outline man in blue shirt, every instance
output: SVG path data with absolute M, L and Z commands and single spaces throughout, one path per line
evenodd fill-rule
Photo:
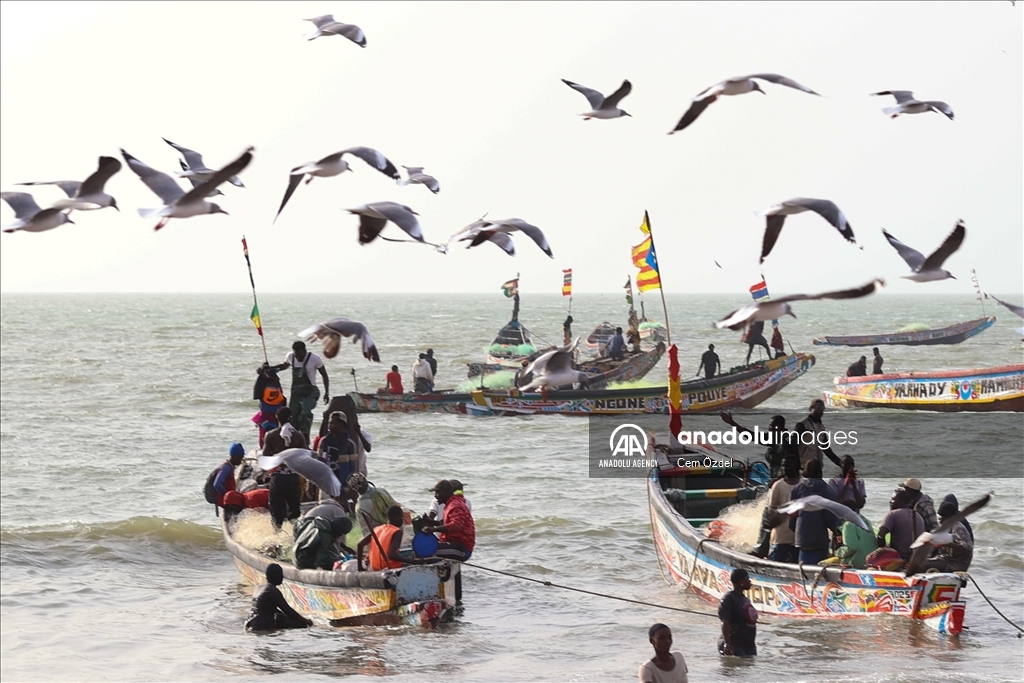
M 837 520 L 834 514 L 826 510 L 802 511 L 789 521 L 790 528 L 796 531 L 795 544 L 799 550 L 799 562 L 806 564 L 819 564 L 830 555 L 828 530 L 836 534 Z M 807 461 L 803 471 L 804 480 L 792 490 L 790 500 L 794 501 L 806 496 L 817 495 L 833 501 L 837 498 L 831 487 L 822 480 L 821 462 L 816 459 Z
M 621 327 L 617 327 L 615 333 L 610 340 L 608 346 L 608 353 L 609 357 L 615 360 L 622 360 L 624 357 L 624 351 L 626 344 L 625 340 L 623 336 Z

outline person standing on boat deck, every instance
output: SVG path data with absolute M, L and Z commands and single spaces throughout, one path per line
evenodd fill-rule
M 352 528 L 352 522 L 348 517 L 342 516 L 330 519 L 318 517 L 305 517 L 296 525 L 293 553 L 297 569 L 311 569 L 332 570 L 336 562 L 343 559 L 338 546 L 348 554 L 355 556 L 355 551 L 344 545 L 343 540 Z
M 259 429 L 259 447 L 263 447 L 266 430 L 263 426 L 266 422 L 275 421 L 276 427 L 276 412 L 285 405 L 285 398 L 278 374 L 278 370 L 265 363 L 257 370 L 258 376 L 254 386 L 253 399 L 258 401 L 260 410 L 253 418 Z
M 266 568 L 266 575 L 267 583 L 259 588 L 253 598 L 251 610 L 245 628 L 251 631 L 272 631 L 278 629 L 305 628 L 313 625 L 313 621 L 300 615 L 288 602 L 278 587 L 283 581 L 283 569 L 279 564 L 273 563 Z
M 270 477 L 269 488 L 270 494 L 269 501 L 272 518 L 276 528 L 280 528 L 285 519 L 297 519 L 301 513 L 301 481 L 299 475 L 283 464 L 273 471 Z M 305 436 L 291 424 L 292 412 L 288 407 L 283 407 L 276 413 L 280 427 L 267 431 L 262 456 L 272 456 L 290 448 L 308 448 Z
M 430 365 L 431 375 L 431 391 L 434 391 L 434 383 L 438 374 L 437 362 L 434 356 L 434 352 L 432 348 L 428 348 L 426 351 L 425 358 L 426 362 Z
M 879 528 L 878 541 L 880 547 L 889 547 L 897 551 L 904 561 L 908 560 L 912 553 L 910 546 L 924 530 L 925 523 L 921 516 L 911 508 L 910 498 L 905 490 L 898 489 L 890 502 L 890 511 L 882 521 Z
M 610 358 L 614 360 L 624 360 L 624 352 L 626 344 L 621 327 L 617 327 L 614 333 L 608 343 L 607 348 L 607 353 Z
M 763 333 L 764 327 L 764 321 L 755 321 L 748 329 L 743 341 L 748 344 L 748 350 L 745 362 L 745 365 L 749 365 L 752 352 L 755 346 L 759 346 L 765 349 L 768 359 L 772 359 L 772 351 Z
M 563 335 L 564 345 L 567 345 L 571 343 L 572 335 L 571 328 L 573 321 L 572 315 L 568 315 L 566 319 L 563 323 Z
M 784 357 L 786 354 L 783 340 L 780 329 L 777 322 L 772 322 L 773 332 L 770 344 L 771 348 L 775 351 L 774 358 Z
M 721 636 L 718 642 L 719 653 L 728 656 L 747 657 L 756 656 L 756 628 L 758 613 L 743 593 L 752 586 L 748 574 L 742 567 L 732 570 L 730 578 L 733 588 L 721 601 L 717 614 L 722 622 Z
M 346 482 L 350 475 L 358 471 L 359 458 L 355 444 L 349 434 L 346 414 L 342 411 L 335 411 L 330 417 L 328 427 L 328 434 L 321 438 L 318 451 L 331 468 L 339 482 Z
M 814 399 L 810 405 L 810 414 L 802 420 L 796 423 L 794 430 L 798 436 L 798 447 L 802 469 L 810 459 L 814 459 L 823 464 L 823 455 L 828 457 L 832 462 L 841 467 L 842 463 L 840 459 L 832 450 L 830 446 L 830 435 L 825 429 L 822 421 L 825 405 L 823 399 Z M 812 436 L 804 436 L 809 431 Z
M 845 504 L 856 512 L 860 512 L 866 501 L 866 492 L 864 482 L 857 477 L 853 456 L 846 455 L 841 458 L 842 475 L 829 479 L 829 485 L 835 494 L 835 501 Z
M 866 356 L 861 356 L 858 360 L 849 366 L 846 375 L 848 377 L 862 377 L 867 375 Z
M 475 523 L 463 496 L 456 496 L 452 483 L 447 480 L 440 480 L 429 490 L 433 491 L 438 502 L 444 505 L 443 521 L 442 525 L 424 526 L 423 531 L 427 533 L 440 533 L 440 542 L 435 556 L 462 561 L 469 561 L 475 546 Z
M 922 493 L 920 480 L 916 478 L 907 478 L 900 487 L 907 492 L 910 502 L 910 507 L 920 515 L 924 522 L 925 530 L 930 532 L 937 528 L 938 524 L 934 503 L 931 497 Z
M 798 445 L 795 439 L 791 438 L 787 432 L 785 418 L 781 415 L 774 415 L 771 419 L 768 428 L 771 440 L 765 453 L 765 458 L 770 470 L 770 477 L 773 481 L 783 477 L 783 459 L 788 455 L 799 455 Z M 730 412 L 720 411 L 719 415 L 723 421 L 737 429 L 738 433 L 747 433 L 754 435 L 752 430 L 741 425 L 734 420 Z
M 714 344 L 708 344 L 708 350 L 701 356 L 701 363 L 696 374 L 700 375 L 702 368 L 705 375 L 705 379 L 711 379 L 721 372 L 721 365 L 719 357 L 714 351 Z
M 241 463 L 245 454 L 245 450 L 242 444 L 237 442 L 230 445 L 229 452 L 229 459 L 223 463 L 214 479 L 213 486 L 217 493 L 217 505 L 224 508 L 224 497 L 228 492 L 236 490 L 236 484 L 234 471 Z
M 776 481 L 771 488 L 766 509 L 768 513 L 769 524 L 778 522 L 771 527 L 770 538 L 770 551 L 767 559 L 778 562 L 795 563 L 799 560 L 799 552 L 796 545 L 796 538 L 794 530 L 790 528 L 787 517 L 783 516 L 779 520 L 778 508 L 790 502 L 792 491 L 803 480 L 800 475 L 799 458 L 795 455 L 787 455 L 783 460 L 784 477 Z
M 426 354 L 420 353 L 418 359 L 414 363 L 412 367 L 412 372 L 414 380 L 414 391 L 417 393 L 428 393 L 432 391 L 433 383 L 433 376 Z
M 404 388 L 402 382 L 402 378 L 397 365 L 392 365 L 391 370 L 386 376 L 386 392 L 393 394 L 404 394 Z
M 650 643 L 654 646 L 655 655 L 648 661 L 640 665 L 638 673 L 638 683 L 688 683 L 688 668 L 682 653 L 678 651 L 670 652 L 673 641 L 671 631 L 667 624 L 657 623 L 650 627 L 648 634 Z
M 795 531 L 795 544 L 799 550 L 798 561 L 804 564 L 819 564 L 829 556 L 829 531 L 835 534 L 838 526 L 836 516 L 828 510 L 818 510 L 812 511 L 802 510 L 789 520 L 789 528 Z M 803 470 L 804 480 L 793 488 L 790 499 L 795 500 L 806 496 L 815 495 L 835 501 L 835 495 L 831 488 L 822 480 L 821 463 L 817 460 L 809 460 Z
M 874 346 L 873 351 L 873 365 L 872 374 L 874 375 L 883 374 L 883 366 L 884 360 L 880 353 L 878 348 Z
M 934 569 L 940 572 L 946 572 L 967 571 L 973 558 L 973 539 L 964 522 L 960 521 L 949 530 L 953 538 L 952 543 L 940 546 L 934 551 L 933 556 L 924 564 L 924 570 Z M 941 523 L 956 514 L 958 506 L 955 501 L 949 501 L 950 496 L 947 496 L 939 507 L 938 513 Z
M 295 341 L 292 346 L 293 350 L 286 355 L 284 362 L 274 367 L 279 370 L 292 368 L 291 398 L 289 402 L 296 428 L 303 433 L 308 442 L 313 419 L 313 410 L 316 406 L 320 396 L 320 391 L 316 384 L 316 372 L 321 375 L 324 385 L 324 404 L 330 401 L 329 388 L 329 378 L 322 360 L 319 356 L 307 350 L 303 341 Z

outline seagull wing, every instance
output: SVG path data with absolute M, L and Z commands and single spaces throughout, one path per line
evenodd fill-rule
M 911 269 L 916 272 L 920 269 L 925 260 L 924 255 L 900 241 L 882 228 L 883 235 L 890 244 L 899 254 Z
M 610 95 L 604 98 L 599 108 L 611 109 L 616 107 L 621 100 L 631 92 L 631 84 L 629 80 L 624 80 L 618 89 Z
M 1024 318 L 1024 307 L 1015 305 L 1001 300 L 994 296 L 986 294 L 986 298 L 990 298 L 995 300 L 1001 305 L 1005 307 L 1019 317 Z
M 167 205 L 171 205 L 184 196 L 185 192 L 171 176 L 150 167 L 121 148 L 122 155 L 129 166 L 152 191 Z M 193 188 L 193 192 L 199 188 Z
M 352 25 L 336 22 L 336 25 L 331 27 L 331 32 L 345 37 L 361 47 L 366 47 L 366 39 L 364 34 L 360 27 Z
M 289 177 L 289 182 L 286 191 L 274 220 L 275 222 L 293 194 L 301 182 L 304 174 L 300 173 L 292 173 Z
M 597 91 L 567 80 L 565 79 L 561 79 L 565 84 L 584 95 L 587 99 L 592 109 L 596 110 L 600 108 L 605 99 L 604 95 Z
M 912 91 L 897 90 L 895 91 L 882 91 L 871 94 L 874 96 L 880 96 L 889 95 L 894 96 L 897 104 L 907 103 L 916 101 Z
M 321 329 L 335 334 L 341 337 L 352 337 L 354 343 L 361 343 L 364 357 L 375 362 L 380 362 L 380 358 L 373 340 L 364 324 L 345 318 L 335 318 L 320 324 Z M 333 357 L 338 352 L 336 347 L 334 353 L 327 357 Z M 325 345 L 325 355 L 327 354 Z
M 512 218 L 499 221 L 493 221 L 493 225 L 503 226 L 510 230 L 517 230 L 529 236 L 549 257 L 553 258 L 553 254 L 544 234 L 541 229 L 518 218 Z
M 754 78 L 789 87 L 811 94 L 821 96 L 811 89 L 789 78 L 776 74 L 763 73 L 765 74 L 756 74 L 748 76 L 748 78 Z
M 188 177 L 187 180 L 189 181 L 193 188 L 197 187 L 203 183 L 203 181 L 193 177 Z M 179 163 L 181 167 L 182 171 L 186 171 L 191 170 L 185 160 L 179 159 Z M 208 196 L 211 197 L 224 194 L 218 189 L 214 188 Z
M 376 215 L 369 215 L 355 211 L 350 211 L 359 215 L 360 220 L 358 240 L 360 244 L 368 244 L 376 239 L 387 223 L 387 219 Z
M 180 203 L 187 203 L 198 199 L 203 200 L 219 185 L 227 181 L 240 172 L 251 162 L 253 148 L 249 147 L 241 156 L 217 171 L 207 180 L 194 188 L 181 198 Z
M 56 185 L 66 194 L 68 198 L 74 198 L 81 184 L 79 181 L 36 181 L 32 182 L 18 183 L 16 184 L 22 186 Z
M 694 99 L 689 108 L 680 119 L 673 130 L 669 134 L 675 133 L 684 129 L 694 122 L 709 105 L 717 99 L 717 95 L 712 94 L 701 99 Z
M 771 303 L 778 304 L 801 300 L 820 300 L 831 299 L 831 300 L 860 298 L 874 293 L 884 287 L 885 283 L 883 279 L 877 278 L 870 282 L 857 288 L 827 292 L 812 295 L 802 294 L 798 294 L 775 298 Z
M 763 263 L 764 259 L 769 255 L 778 239 L 785 221 L 786 215 L 767 215 L 765 232 L 763 238 L 762 252 L 759 263 Z
M 377 170 L 394 179 L 400 179 L 400 175 L 395 166 L 381 153 L 371 148 L 360 146 L 347 149 L 338 153 L 339 155 L 350 154 L 358 157 Z
M 423 173 L 415 173 L 410 176 L 409 181 L 416 182 L 422 184 L 428 188 L 432 193 L 437 194 L 440 189 L 438 181 L 433 177 Z
M 921 271 L 935 270 L 939 269 L 945 260 L 952 254 L 959 249 L 965 237 L 966 229 L 963 221 L 958 221 L 958 223 L 939 248 L 925 259 L 920 267 Z
M 735 310 L 722 319 L 713 324 L 714 327 L 720 329 L 740 330 L 745 327 L 758 311 L 758 304 L 749 304 L 739 309 Z
M 206 167 L 203 161 L 202 155 L 195 151 L 172 142 L 162 137 L 165 142 L 176 150 L 181 153 L 191 170 L 204 170 Z
M 7 202 L 14 211 L 16 219 L 21 219 L 28 220 L 42 210 L 30 194 L 22 192 L 1 192 L 0 198 Z
M 855 243 L 854 234 L 850 225 L 845 216 L 835 203 L 829 200 L 806 198 L 798 198 L 787 201 L 786 204 L 793 204 L 804 207 L 809 210 L 813 211 L 821 216 L 837 229 L 848 242 Z
M 947 116 L 950 120 L 954 120 L 954 113 L 951 107 L 947 103 L 940 101 L 925 101 L 924 103 L 930 106 L 934 110 Z
M 77 192 L 77 196 L 86 196 L 92 194 L 102 193 L 106 182 L 123 167 L 121 162 L 115 158 L 102 155 L 99 159 L 98 169 L 83 182 Z
M 411 237 L 420 242 L 424 242 L 421 226 L 420 226 L 416 217 L 416 213 L 409 207 L 392 202 L 381 202 L 370 205 L 388 220 L 394 223 Z
M 322 342 L 324 356 L 330 359 L 336 356 L 340 347 L 340 335 L 335 331 L 327 327 L 325 323 L 319 323 L 304 330 L 298 333 L 299 337 L 309 343 L 319 340 Z
M 460 239 L 459 241 L 464 241 L 468 239 L 472 239 L 471 243 L 467 246 L 467 249 L 477 246 L 485 241 L 489 241 L 495 244 L 511 256 L 515 256 L 515 250 L 514 243 L 510 235 L 506 233 L 486 230 L 480 230 L 472 234 Z
M 328 14 L 305 20 L 311 22 L 319 28 L 322 28 L 327 25 L 334 23 L 333 15 Z
M 990 492 L 981 498 L 945 520 L 939 527 L 930 533 L 934 536 L 949 531 L 958 523 L 970 515 L 984 507 L 989 503 L 994 494 Z M 915 549 L 905 567 L 905 573 L 908 577 L 920 571 L 933 549 L 930 544 L 923 544 Z

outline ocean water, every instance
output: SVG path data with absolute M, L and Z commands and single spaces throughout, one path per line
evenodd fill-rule
M 946 638 L 910 620 L 886 617 L 840 621 L 761 619 L 756 661 L 728 662 L 714 653 L 719 627 L 713 607 L 668 585 L 658 572 L 643 480 L 587 479 L 587 420 L 557 416 L 496 419 L 451 415 L 367 415 L 363 421 L 376 440 L 369 462 L 370 478 L 414 510 L 425 509 L 435 480 L 454 476 L 465 482 L 479 528 L 474 563 L 512 573 L 706 614 L 680 613 L 569 592 L 467 568 L 464 614 L 433 632 L 407 628 L 330 628 L 256 636 L 242 631 L 250 599 L 222 542 L 217 519 L 200 494 L 205 475 L 223 458 L 232 440 L 254 446 L 252 383 L 264 352 L 248 318 L 252 303 L 246 295 L 4 295 L 0 305 L 0 676 L 4 681 L 185 680 L 369 680 L 384 676 L 403 681 L 634 681 L 638 665 L 653 654 L 645 630 L 654 621 L 669 623 L 694 681 L 1019 681 L 1024 673 L 1024 643 L 969 584 L 965 634 Z M 383 364 L 370 364 L 348 343 L 327 365 L 333 393 L 379 387 L 392 362 L 407 375 L 417 352 L 433 347 L 439 360 L 438 387 L 466 383 L 465 362 L 478 360 L 512 307 L 500 294 L 471 296 L 315 295 L 265 295 L 260 302 L 271 362 L 281 362 L 297 330 L 337 314 L 366 322 L 378 343 Z M 917 475 L 934 499 L 955 491 L 962 504 L 994 489 L 994 502 L 972 518 L 977 540 L 971 575 L 1005 615 L 1024 626 L 1024 481 L 991 463 L 1024 460 L 1024 444 L 967 415 L 914 417 L 889 414 L 877 424 L 892 431 L 891 455 L 932 457 Z M 815 368 L 740 421 L 764 426 L 775 411 L 795 419 L 863 350 L 810 346 L 812 336 L 892 331 L 914 321 L 940 326 L 982 315 L 974 296 L 881 295 L 860 301 L 803 304 L 781 324 L 788 343 L 818 356 Z M 888 370 L 967 368 L 1024 362 L 1017 320 L 999 308 L 996 326 L 960 346 L 882 348 Z M 673 340 L 680 345 L 684 374 L 695 372 L 706 343 L 715 343 L 725 367 L 740 364 L 746 351 L 735 333 L 710 330 L 710 322 L 745 302 L 741 295 L 669 296 Z M 566 310 L 560 296 L 525 297 L 520 318 L 540 340 L 559 341 Z M 601 320 L 626 320 L 621 295 L 576 296 L 574 331 L 585 336 Z M 867 517 L 879 522 L 897 478 L 883 474 L 868 480 Z M 963 443 L 965 433 L 971 446 L 947 455 L 977 463 L 969 477 L 942 476 L 943 443 Z M 652 384 L 664 382 L 664 364 L 648 375 Z M 1024 416 L 1003 416 L 1018 428 Z

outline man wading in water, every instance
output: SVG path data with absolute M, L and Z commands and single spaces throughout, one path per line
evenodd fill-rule
M 321 358 L 315 354 L 307 351 L 305 344 L 301 341 L 295 341 L 292 346 L 293 351 L 287 354 L 284 362 L 274 367 L 279 371 L 290 367 L 292 371 L 292 380 L 289 407 L 292 412 L 292 422 L 295 428 L 302 432 L 308 443 L 313 417 L 313 411 L 321 394 L 315 382 L 317 370 L 323 379 L 324 387 L 324 404 L 330 401 L 329 388 L 329 378 Z

